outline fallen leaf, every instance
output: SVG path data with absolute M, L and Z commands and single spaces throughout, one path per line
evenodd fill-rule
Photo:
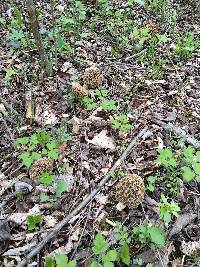
M 102 130 L 100 133 L 95 136 L 92 140 L 86 139 L 88 143 L 92 144 L 100 148 L 115 150 L 116 146 L 116 144 L 112 137 L 108 137 L 106 134 L 107 134 L 107 130 Z

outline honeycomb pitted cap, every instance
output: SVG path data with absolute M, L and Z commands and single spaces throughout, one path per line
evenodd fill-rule
M 83 78 L 84 84 L 93 89 L 94 88 L 99 86 L 101 76 L 100 69 L 98 67 L 92 66 L 90 67 L 85 69 L 85 71 L 83 75 Z
M 145 188 L 143 179 L 142 178 L 142 177 L 136 174 L 129 174 L 120 179 L 120 181 L 116 184 L 115 191 L 115 197 L 118 202 L 121 202 L 129 208 L 131 209 L 136 208 L 137 208 L 139 204 L 143 201 L 144 197 Z
M 75 96 L 79 97 L 83 97 L 88 95 L 88 90 L 86 85 L 82 86 L 78 83 L 74 82 L 72 84 L 72 92 L 73 92 Z
M 29 175 L 32 180 L 38 179 L 42 173 L 47 172 L 51 173 L 53 169 L 54 160 L 50 158 L 44 157 L 46 158 L 41 158 L 35 161 L 32 165 L 29 170 Z

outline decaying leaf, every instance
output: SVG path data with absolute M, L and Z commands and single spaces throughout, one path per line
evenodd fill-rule
M 181 244 L 181 249 L 182 253 L 186 255 L 191 257 L 192 256 L 199 257 L 200 255 L 200 240 L 198 241 L 192 241 L 186 242 L 183 240 Z
M 100 133 L 95 136 L 92 140 L 86 139 L 88 143 L 92 144 L 99 148 L 101 148 L 115 150 L 116 146 L 116 144 L 112 137 L 108 137 L 107 134 L 107 130 L 102 130 Z

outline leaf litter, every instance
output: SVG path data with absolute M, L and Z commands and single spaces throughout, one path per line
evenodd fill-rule
M 145 192 L 150 196 L 136 209 L 129 209 L 121 203 L 116 203 L 110 194 L 118 179 L 128 173 L 136 173 L 142 176 L 147 187 L 149 174 L 162 173 L 157 163 L 158 148 L 170 147 L 174 150 L 180 149 L 184 142 L 178 135 L 182 128 L 181 137 L 197 146 L 200 139 L 199 116 L 200 103 L 199 98 L 199 65 L 200 59 L 199 48 L 190 58 L 177 60 L 175 55 L 177 40 L 181 39 L 176 32 L 184 34 L 183 29 L 194 30 L 197 40 L 199 36 L 199 17 L 196 1 L 185 3 L 170 1 L 168 8 L 178 13 L 171 35 L 172 24 L 156 15 L 154 11 L 146 12 L 144 8 L 138 4 L 133 4 L 134 17 L 129 9 L 130 16 L 125 22 L 133 21 L 132 28 L 152 27 L 150 34 L 153 39 L 158 32 L 161 36 L 166 31 L 169 38 L 160 37 L 164 42 L 159 44 L 155 55 L 147 55 L 150 35 L 146 36 L 140 55 L 136 49 L 131 45 L 136 33 L 127 33 L 125 42 L 119 38 L 128 26 L 119 30 L 117 22 L 127 15 L 128 1 L 108 1 L 119 16 L 115 22 L 111 35 L 104 31 L 106 23 L 98 17 L 98 4 L 90 0 L 85 7 L 88 20 L 93 14 L 97 14 L 94 26 L 86 20 L 81 35 L 74 37 L 70 30 L 62 33 L 69 44 L 60 45 L 56 69 L 56 77 L 42 79 L 35 49 L 19 47 L 24 39 L 7 41 L 5 37 L 0 45 L 2 53 L 0 60 L 1 65 L 0 126 L 0 149 L 1 209 L 2 227 L 0 227 L 2 263 L 6 266 L 16 266 L 35 245 L 34 237 L 41 240 L 46 234 L 47 230 L 55 226 L 85 198 L 113 165 L 124 149 L 144 125 L 148 125 L 150 132 L 147 138 L 139 142 L 130 155 L 116 172 L 112 174 L 112 180 L 108 182 L 89 205 L 72 218 L 70 222 L 42 251 L 39 266 L 43 264 L 43 256 L 53 253 L 62 253 L 79 257 L 84 263 L 92 254 L 92 243 L 96 234 L 102 231 L 109 240 L 117 221 L 128 227 L 130 233 L 132 228 L 141 224 L 148 219 L 153 225 L 162 224 L 159 217 L 158 205 L 161 193 L 164 189 L 164 183 L 159 178 L 153 192 Z M 134 264 L 141 258 L 144 264 L 177 264 L 184 262 L 186 266 L 193 266 L 191 255 L 198 255 L 200 234 L 196 227 L 199 223 L 198 208 L 196 201 L 199 195 L 199 184 L 193 181 L 190 185 L 183 183 L 176 197 L 170 194 L 170 200 L 178 202 L 181 207 L 181 215 L 165 227 L 167 238 L 166 246 L 160 250 L 152 250 L 135 241 L 130 245 Z M 59 131 L 62 141 L 59 145 L 60 153 L 53 170 L 55 180 L 53 185 L 49 187 L 30 180 L 28 170 L 20 165 L 19 152 L 13 148 L 12 138 L 30 136 L 40 128 L 44 128 L 48 132 Z M 70 87 L 74 79 L 82 84 L 82 78 L 85 70 L 94 63 L 101 69 L 101 96 L 94 90 L 90 89 L 88 107 L 72 95 Z M 10 29 L 17 22 L 11 22 L 15 16 L 16 9 L 8 0 L 3 5 L 2 19 L 6 21 L 6 26 L 0 29 L 3 37 L 10 36 Z M 51 16 L 49 3 L 45 1 L 38 1 L 38 7 L 41 11 L 42 19 L 40 23 L 44 36 L 52 26 L 45 20 Z M 112 127 L 110 115 L 120 116 L 122 112 L 128 114 L 128 121 L 132 126 L 128 132 L 121 131 L 123 125 L 119 125 L 119 130 Z M 45 219 L 41 222 L 39 232 L 31 233 L 27 230 L 26 216 L 42 214 Z M 101 101 L 110 98 L 123 108 L 114 111 L 101 109 Z M 58 3 L 55 8 L 56 19 L 65 13 L 65 5 Z M 21 10 L 27 22 L 26 12 L 20 1 L 16 1 L 16 6 Z M 169 128 L 175 126 L 175 132 L 169 132 L 161 125 L 170 122 Z M 40 203 L 40 193 L 44 193 L 49 202 Z M 16 234 L 21 235 L 21 241 L 12 240 Z M 67 50 L 71 44 L 74 48 L 72 55 Z M 32 97 L 26 100 L 27 92 L 31 93 Z M 89 109 L 94 102 L 96 106 L 93 110 Z M 166 62 L 160 64 L 164 55 Z M 109 97 L 103 95 L 107 89 Z M 56 184 L 58 180 L 62 181 L 58 187 Z M 108 20 L 113 23 L 111 14 Z M 90 26 L 95 28 L 90 33 Z M 186 47 L 185 51 L 193 49 Z M 184 132 L 190 135 L 185 137 Z M 53 204 L 56 209 L 52 211 Z M 13 260 L 12 255 L 17 256 Z M 33 260 L 32 264 L 38 264 Z

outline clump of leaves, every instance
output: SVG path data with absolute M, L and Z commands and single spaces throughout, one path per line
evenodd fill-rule
M 180 207 L 175 203 L 170 203 L 168 202 L 168 198 L 163 195 L 165 194 L 161 194 L 161 199 L 159 204 L 160 212 L 160 218 L 165 222 L 168 224 L 172 220 L 172 216 L 174 216 L 178 217 L 178 215 L 180 211 Z
M 42 216 L 40 215 L 28 215 L 26 218 L 28 230 L 32 231 L 38 229 L 38 227 L 40 223 L 42 220 Z
M 130 252 L 129 245 L 131 242 L 131 238 L 128 232 L 128 228 L 127 227 L 122 225 L 118 223 L 117 222 L 115 229 L 115 233 L 114 235 L 120 247 L 119 252 L 120 258 L 122 262 L 128 266 L 129 266 L 131 261 L 130 256 Z
M 63 180 L 59 179 L 60 180 L 56 181 L 56 185 L 55 194 L 54 193 L 53 198 L 51 198 L 45 193 L 41 193 L 40 196 L 40 201 L 43 202 L 50 202 L 52 206 L 53 204 L 53 202 L 57 200 L 56 199 L 61 197 L 64 192 L 69 188 L 68 184 Z M 42 173 L 39 179 L 39 182 L 47 186 L 51 186 L 54 181 L 54 176 L 49 174 L 48 172 L 43 172 L 45 173 Z
M 178 39 L 174 52 L 175 56 L 177 56 L 182 59 L 186 59 L 191 57 L 194 53 L 200 46 L 200 42 L 199 41 L 194 39 L 194 33 L 186 33 L 183 37 Z
M 146 190 L 147 190 L 151 192 L 153 192 L 155 189 L 155 184 L 157 177 L 155 176 L 149 176 L 148 178 L 147 176 L 147 181 Z
M 36 160 L 40 159 L 41 157 L 45 155 L 49 157 L 50 158 L 57 160 L 58 159 L 59 151 L 59 144 L 57 140 L 49 133 L 43 130 L 40 130 L 28 137 L 17 138 L 13 146 L 20 150 L 21 153 L 20 153 L 19 157 L 22 161 L 24 165 L 28 168 L 32 165 L 33 161 Z
M 133 228 L 133 233 L 138 239 L 138 240 L 141 244 L 145 244 L 148 245 L 153 248 L 163 246 L 165 245 L 165 234 L 163 230 L 159 227 L 152 226 L 146 222 L 143 223 L 145 224 Z
M 174 156 L 172 151 L 168 148 L 163 148 L 165 149 L 160 149 L 158 150 L 159 156 L 158 154 L 157 161 L 158 161 L 160 165 L 162 165 L 167 168 L 170 167 L 176 167 L 177 164 L 175 156 Z
M 114 249 L 110 249 L 110 246 L 108 242 L 103 236 L 101 233 L 98 233 L 95 237 L 93 241 L 93 243 L 92 250 L 95 256 L 95 258 L 92 262 L 91 267 L 99 267 L 103 265 L 105 267 L 109 266 L 114 267 L 114 262 L 116 262 L 118 258 L 118 254 L 116 250 Z
M 94 95 L 96 98 L 96 100 L 93 96 L 93 98 L 86 96 L 81 99 L 82 104 L 83 103 L 87 110 L 92 110 L 98 107 L 100 107 L 103 109 L 101 110 L 110 111 L 115 111 L 117 108 L 115 100 L 109 98 L 108 95 L 108 90 L 104 90 L 96 89 L 94 93 Z
M 181 169 L 183 173 L 183 181 L 188 183 L 194 179 L 198 182 L 200 182 L 200 151 L 196 151 L 191 145 L 183 150 L 183 160 L 185 163 L 185 167 L 184 165 Z
M 56 255 L 55 253 L 55 258 L 54 260 L 53 256 L 46 256 L 45 259 L 44 266 L 47 267 L 76 267 L 77 263 L 76 265 L 76 260 L 71 260 L 71 262 L 65 254 L 57 253 Z
M 116 129 L 117 129 L 123 132 L 128 132 L 132 127 L 132 126 L 129 122 L 128 118 L 126 114 L 119 114 L 121 115 L 114 117 L 116 118 L 111 117 L 111 121 L 110 119 L 113 128 Z

